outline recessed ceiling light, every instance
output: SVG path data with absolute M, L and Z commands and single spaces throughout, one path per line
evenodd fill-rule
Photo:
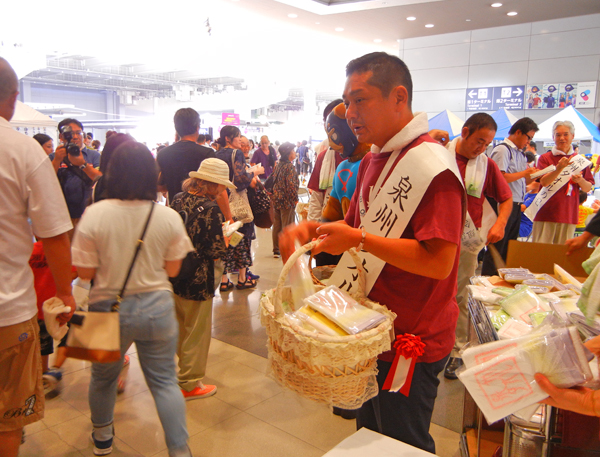
M 508 12 L 507 15 L 510 16 L 515 16 L 519 13 L 512 11 L 514 12 Z
M 339 27 L 335 28 L 336 33 L 337 32 L 341 32 L 344 31 L 344 28 L 340 27 Z
M 407 17 L 406 20 L 411 21 L 417 20 L 416 19 L 416 17 L 410 16 L 411 17 Z
M 315 22 L 316 25 L 320 25 L 320 22 Z
M 470 22 L 472 20 L 470 19 L 466 19 L 467 22 Z
M 433 28 L 434 26 L 434 24 L 426 24 L 425 27 L 428 28 Z
M 298 15 L 293 13 L 289 13 L 291 14 L 286 15 L 290 18 L 294 19 L 298 17 Z
M 491 4 L 491 7 L 497 8 L 502 6 L 502 3 L 495 3 Z
M 374 39 L 374 42 L 377 43 L 381 43 L 382 41 L 382 39 Z

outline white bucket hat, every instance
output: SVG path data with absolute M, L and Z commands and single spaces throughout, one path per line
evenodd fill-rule
M 224 185 L 232 189 L 236 189 L 236 187 L 229 179 L 229 168 L 225 161 L 216 158 L 207 158 L 201 162 L 199 169 L 196 171 L 189 172 L 189 177 L 199 179 Z

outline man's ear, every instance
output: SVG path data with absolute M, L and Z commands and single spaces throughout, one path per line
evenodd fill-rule
M 409 102 L 408 93 L 407 89 L 401 85 L 393 88 L 391 94 L 394 98 L 396 106 L 401 110 L 402 110 L 409 106 Z
M 464 139 L 468 138 L 470 132 L 468 127 L 463 127 L 461 131 L 461 137 Z

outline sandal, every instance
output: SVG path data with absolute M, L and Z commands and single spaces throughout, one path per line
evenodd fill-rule
M 245 282 L 242 282 L 238 281 L 236 288 L 240 290 L 245 289 L 252 288 L 256 287 L 256 280 L 254 280 L 248 276 L 247 275 Z
M 229 279 L 228 282 L 221 282 L 219 290 L 221 291 L 219 292 L 226 292 L 232 289 L 233 289 L 234 285 Z

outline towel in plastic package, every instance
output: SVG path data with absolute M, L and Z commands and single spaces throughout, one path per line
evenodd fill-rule
M 551 311 L 549 304 L 544 300 L 540 299 L 538 295 L 531 291 L 528 286 L 524 286 L 499 302 L 500 304 L 505 311 L 514 318 L 519 320 L 531 326 L 531 320 L 529 315 L 536 312 L 546 312 Z
M 475 299 L 488 304 L 498 304 L 503 297 L 503 296 L 497 294 L 485 286 L 469 285 L 467 287 L 469 291 L 471 296 Z
M 534 374 L 539 372 L 547 376 L 549 380 L 559 388 L 566 388 L 582 384 L 592 379 L 589 363 L 593 356 L 582 343 L 577 331 L 574 327 L 563 327 L 555 328 L 547 326 L 544 331 L 535 331 L 525 336 L 509 340 L 495 341 L 466 349 L 462 354 L 464 369 L 457 374 L 490 424 L 542 400 L 548 396 L 535 382 Z
M 513 284 L 520 284 L 527 280 L 531 280 L 536 279 L 534 275 L 530 273 L 505 273 L 503 279 L 507 282 Z
M 515 285 L 515 289 L 520 289 L 524 287 L 529 287 L 530 290 L 535 293 L 539 295 L 542 294 L 546 294 L 550 292 L 551 288 L 544 286 L 539 286 L 530 284 L 526 284 L 527 281 L 525 281 L 521 284 L 517 284 Z
M 356 334 L 375 327 L 382 323 L 386 318 L 383 314 L 366 307 L 359 303 L 347 293 L 337 287 L 332 285 L 327 287 L 308 297 L 303 301 L 306 305 L 322 314 L 330 320 L 334 322 L 345 331 L 350 334 Z
M 498 270 L 498 275 L 502 278 L 504 279 L 505 275 L 508 274 L 531 274 L 530 270 L 529 270 L 525 268 L 501 268 L 499 269 Z

